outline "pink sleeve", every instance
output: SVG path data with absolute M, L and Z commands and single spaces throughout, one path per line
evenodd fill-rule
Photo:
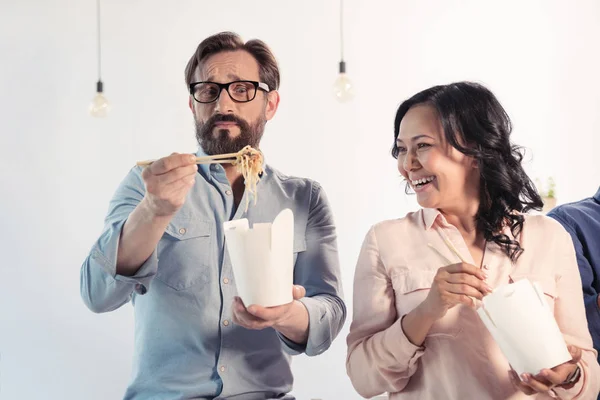
M 580 379 L 571 389 L 555 388 L 554 390 L 560 399 L 568 400 L 575 399 L 596 399 L 600 390 L 600 367 L 597 361 L 597 354 L 593 347 L 592 339 L 588 329 L 583 299 L 582 286 L 571 236 L 561 227 L 554 232 L 557 254 L 558 267 L 557 290 L 557 298 L 555 302 L 555 318 L 567 344 L 579 347 L 582 351 L 582 357 L 579 363 L 582 373 Z
M 354 278 L 353 319 L 347 340 L 348 352 L 346 365 L 348 374 L 357 392 L 365 397 L 370 397 L 386 392 L 397 392 L 403 389 L 417 369 L 417 362 L 425 348 L 413 345 L 405 335 L 401 326 L 401 320 L 397 316 L 394 291 L 388 274 L 381 260 L 374 227 L 370 229 L 364 241 L 358 261 Z

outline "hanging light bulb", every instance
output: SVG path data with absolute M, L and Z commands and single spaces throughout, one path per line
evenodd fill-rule
M 100 118 L 103 118 L 107 116 L 110 109 L 110 106 L 106 98 L 103 93 L 103 85 L 102 81 L 97 81 L 97 94 L 93 99 L 91 105 L 90 103 L 89 111 L 92 116 Z
M 339 74 L 333 86 L 334 94 L 340 102 L 346 102 L 352 99 L 354 95 L 353 85 L 351 81 L 348 77 L 345 71 L 345 62 L 340 60 L 339 69 Z
M 107 116 L 110 109 L 110 106 L 106 98 L 103 93 L 103 83 L 101 79 L 101 52 L 100 19 L 100 0 L 97 0 L 97 40 L 98 62 L 98 80 L 96 84 L 96 95 L 93 99 L 90 105 L 89 110 L 90 114 L 95 117 L 102 118 Z
M 339 74 L 333 86 L 333 91 L 336 98 L 341 102 L 346 102 L 352 99 L 354 95 L 353 85 L 346 73 L 346 64 L 344 60 L 343 21 L 343 0 L 340 0 L 340 51 Z

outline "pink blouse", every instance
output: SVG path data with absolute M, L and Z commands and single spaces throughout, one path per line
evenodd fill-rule
M 441 213 L 434 209 L 422 209 L 401 219 L 381 222 L 369 230 L 360 253 L 354 280 L 353 320 L 348 337 L 347 372 L 356 390 L 365 398 L 388 392 L 391 400 L 408 399 L 432 400 L 447 399 L 465 400 L 546 398 L 557 397 L 563 399 L 596 399 L 600 388 L 600 368 L 587 326 L 580 278 L 571 237 L 556 221 L 541 215 L 527 215 L 518 241 L 525 250 L 514 264 L 497 244 L 488 242 L 482 264 L 488 276 L 487 282 L 492 288 L 524 278 L 540 283 L 566 342 L 582 349 L 583 355 L 579 364 L 583 374 L 572 389 L 555 388 L 552 392 L 529 397 L 515 388 L 509 379 L 509 364 L 474 310 L 466 306 L 455 306 L 432 326 L 422 347 L 413 345 L 404 333 L 399 321 L 426 298 L 437 270 L 449 262 L 428 246 L 429 242 L 450 261 L 461 262 L 443 241 L 441 234 L 445 235 L 470 264 L 473 260 L 459 231 L 447 222 Z

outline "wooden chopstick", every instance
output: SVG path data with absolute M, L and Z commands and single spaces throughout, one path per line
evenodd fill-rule
M 136 162 L 136 165 L 139 166 L 148 166 L 152 164 L 154 162 L 158 160 L 143 160 L 145 161 L 140 161 Z
M 241 153 L 241 152 L 223 154 L 213 155 L 210 156 L 196 157 L 196 164 L 201 164 L 224 163 L 234 162 Z M 154 162 L 158 160 L 154 159 L 151 160 L 140 161 L 136 162 L 136 166 L 149 166 Z M 234 160 L 228 160 L 232 158 Z M 213 161 L 215 160 L 221 160 L 219 161 Z
M 452 264 L 452 261 L 451 261 L 438 250 L 433 244 L 429 243 L 428 242 L 428 246 L 436 252 L 446 263 L 451 264 Z
M 217 159 L 215 160 L 198 160 L 197 159 L 196 164 L 209 164 L 228 163 L 234 163 L 238 160 L 236 159 Z
M 216 155 L 199 157 L 196 158 L 197 163 L 200 163 L 200 161 L 209 160 L 213 160 L 227 158 L 236 158 L 240 155 L 240 151 L 236 153 L 220 154 Z
M 205 157 L 197 157 L 196 160 L 196 164 L 204 164 L 227 163 L 233 163 L 237 161 L 237 159 L 235 158 L 219 158 L 217 159 Z M 152 159 L 154 160 L 149 160 L 135 162 L 137 166 L 148 166 L 157 161 L 156 159 Z
M 468 263 L 461 255 L 453 244 L 444 234 L 440 233 L 441 236 L 445 243 L 452 252 L 464 263 Z
M 468 263 L 461 255 L 451 241 L 441 232 L 439 232 L 443 240 L 448 248 L 464 263 Z M 451 264 L 453 263 L 440 253 L 431 243 L 428 243 L 429 247 L 433 249 L 443 258 L 449 263 Z M 472 300 L 473 304 L 477 307 L 478 303 L 478 301 L 481 306 L 484 304 L 474 297 L 470 296 L 467 296 Z

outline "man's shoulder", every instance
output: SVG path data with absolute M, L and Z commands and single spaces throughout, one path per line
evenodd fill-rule
M 587 198 L 585 199 L 560 205 L 551 210 L 547 215 L 555 219 L 564 224 L 576 224 L 581 221 L 589 219 L 593 214 L 596 218 L 600 218 L 600 205 L 591 198 Z
M 271 180 L 273 184 L 281 186 L 284 191 L 305 191 L 309 192 L 315 190 L 320 190 L 321 186 L 319 182 L 309 178 L 290 175 L 286 174 L 267 164 L 265 167 L 265 173 L 269 180 Z

